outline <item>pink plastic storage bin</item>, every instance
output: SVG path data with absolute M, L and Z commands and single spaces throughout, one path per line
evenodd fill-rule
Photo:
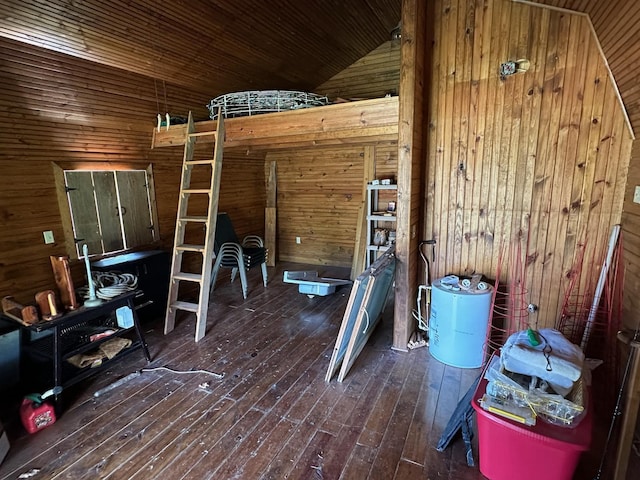
M 479 384 L 472 401 L 472 405 L 477 414 L 479 446 L 479 466 L 481 473 L 491 480 L 571 480 L 582 452 L 588 450 L 591 442 L 592 416 L 590 407 L 580 423 L 574 428 L 568 428 L 551 425 L 539 418 L 535 426 L 530 427 L 486 411 L 479 405 L 478 400 L 484 395 L 487 381 L 483 378 Z

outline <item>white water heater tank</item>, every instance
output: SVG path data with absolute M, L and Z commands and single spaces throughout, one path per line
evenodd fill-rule
M 431 296 L 431 306 L 429 320 L 429 347 L 431 355 L 442 363 L 461 368 L 479 368 L 485 363 L 485 344 L 489 322 L 493 287 L 483 283 L 480 288 L 464 289 L 450 283 L 446 278 L 433 281 Z

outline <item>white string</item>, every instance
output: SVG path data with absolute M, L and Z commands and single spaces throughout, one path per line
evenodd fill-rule
M 367 323 L 362 333 L 366 333 L 369 327 L 370 320 L 369 315 L 365 307 L 362 310 L 366 318 L 367 322 Z
M 200 373 L 207 374 L 220 379 L 224 378 L 224 374 L 220 374 L 213 372 L 205 370 L 190 370 L 180 371 L 168 367 L 162 366 L 160 367 L 144 368 L 140 370 L 143 372 L 149 372 L 161 370 L 165 370 L 177 374 L 189 374 Z

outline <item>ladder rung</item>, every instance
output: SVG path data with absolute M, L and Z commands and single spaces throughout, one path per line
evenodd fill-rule
M 189 137 L 211 136 L 217 136 L 217 132 L 215 131 L 211 131 L 207 132 L 198 132 L 188 133 Z
M 196 274 L 190 273 L 180 272 L 178 273 L 173 275 L 173 279 L 176 280 L 181 280 L 194 282 L 201 283 L 203 278 L 201 274 Z
M 193 312 L 197 312 L 198 310 L 198 304 L 189 302 L 181 301 L 177 301 L 171 304 L 171 308 L 182 310 L 190 311 Z
M 184 244 L 176 246 L 176 250 L 182 251 L 199 252 L 203 252 L 205 247 L 204 245 L 187 244 Z
M 207 216 L 186 216 L 184 217 L 180 217 L 177 221 L 184 222 L 194 222 L 205 223 L 209 220 Z
M 209 189 L 185 189 L 180 192 L 183 194 L 210 194 L 211 190 Z
M 212 164 L 214 161 L 214 159 L 208 159 L 204 160 L 196 160 L 184 161 L 185 165 L 197 165 Z

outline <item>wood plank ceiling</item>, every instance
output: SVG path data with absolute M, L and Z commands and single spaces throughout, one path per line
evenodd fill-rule
M 114 0 L 107 2 L 100 0 L 51 0 L 44 2 L 17 0 L 1 0 L 0 5 L 0 36 L 136 73 L 206 94 L 212 98 L 220 94 L 242 90 L 287 89 L 310 90 L 327 80 L 389 39 L 400 18 L 401 0 L 317 1 L 278 0 L 266 2 L 261 0 L 191 0 L 187 2 L 158 2 L 154 0 Z
M 136 73 L 158 80 L 159 102 L 163 103 L 163 92 L 172 86 L 181 86 L 212 98 L 219 94 L 250 89 L 289 89 L 312 90 L 389 39 L 400 18 L 402 0 L 376 0 L 304 2 L 293 0 L 262 1 L 258 0 L 194 0 L 187 2 L 168 2 L 115 0 L 108 2 L 97 0 L 52 0 L 45 2 L 17 0 L 0 0 L 0 36 Z M 640 90 L 636 81 L 640 64 L 635 60 L 640 53 L 640 2 L 633 0 L 533 0 L 529 2 L 586 13 L 590 16 L 605 55 L 613 73 L 635 131 L 640 130 Z

